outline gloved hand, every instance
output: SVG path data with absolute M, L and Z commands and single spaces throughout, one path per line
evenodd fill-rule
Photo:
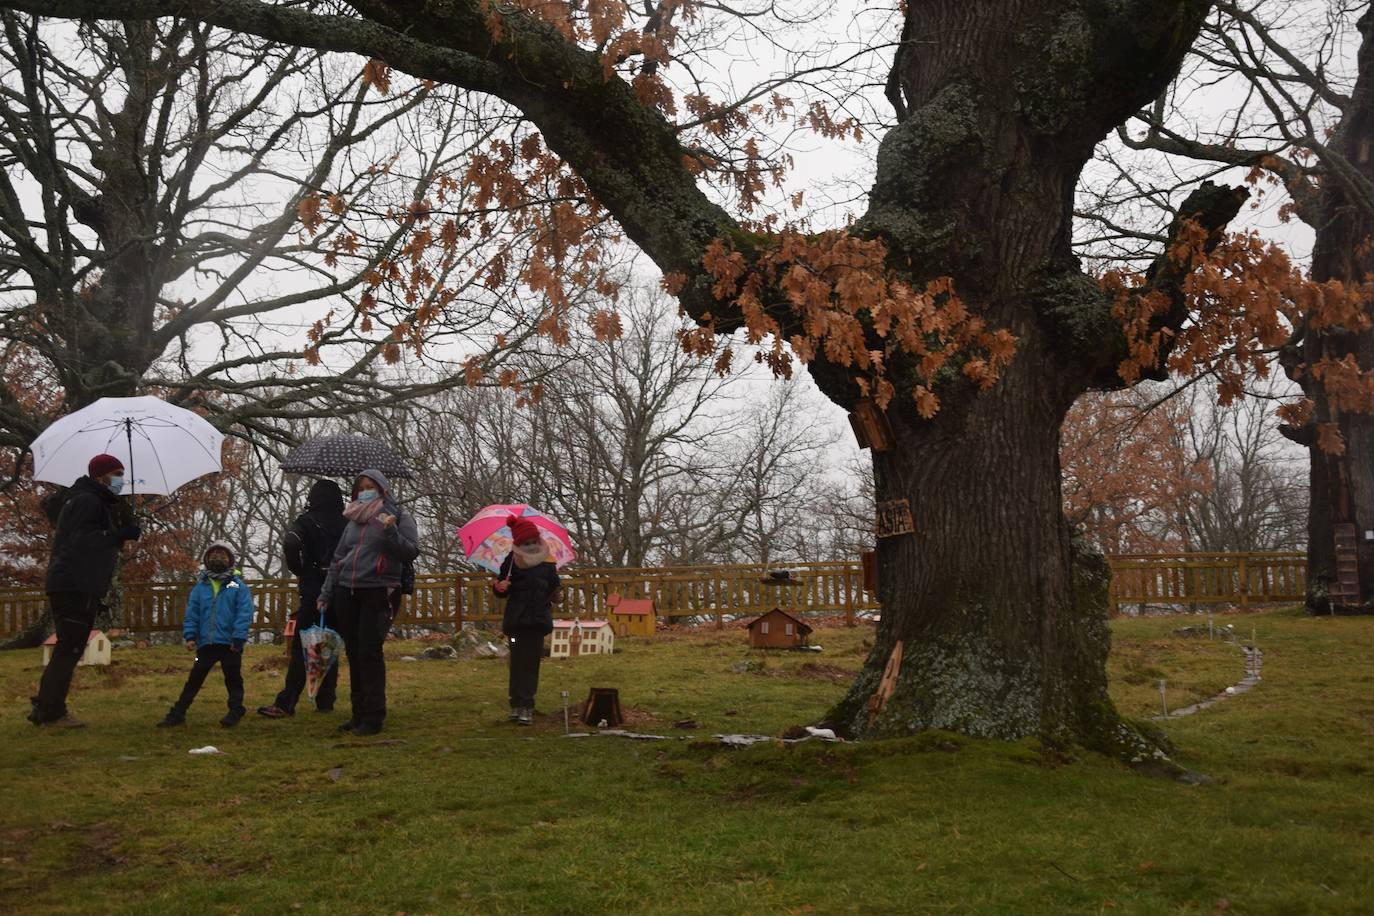
M 124 541 L 141 539 L 142 530 L 137 524 L 128 524 L 117 529 L 116 534 Z

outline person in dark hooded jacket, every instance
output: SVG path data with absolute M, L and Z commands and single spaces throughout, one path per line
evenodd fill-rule
M 343 513 L 344 501 L 341 488 L 332 480 L 320 479 L 312 487 L 307 498 L 306 511 L 289 526 L 283 541 L 286 565 L 298 579 L 299 602 L 289 649 L 290 660 L 284 686 L 270 706 L 259 707 L 257 713 L 270 718 L 283 718 L 293 715 L 300 696 L 306 684 L 305 658 L 298 634 L 319 621 L 317 602 L 341 535 L 348 522 Z M 329 712 L 336 706 L 338 664 L 332 665 L 322 681 L 315 699 L 317 712 Z
M 71 487 L 59 513 L 45 582 L 57 639 L 27 719 L 36 725 L 55 725 L 74 728 L 84 725 L 69 715 L 66 701 L 75 668 L 84 651 L 103 598 L 109 589 L 122 544 L 139 538 L 142 532 L 136 524 L 119 524 L 116 520 L 117 497 L 123 486 L 123 463 L 106 453 L 90 459 L 87 475 L 79 478 Z
M 349 665 L 352 717 L 339 728 L 361 736 L 379 733 L 386 715 L 384 641 L 397 607 L 406 564 L 413 561 L 419 554 L 418 530 L 413 516 L 395 502 L 388 479 L 379 470 L 367 469 L 354 480 L 352 500 L 343 512 L 348 521 L 339 542 L 316 605 L 327 615 L 327 622 L 343 636 Z

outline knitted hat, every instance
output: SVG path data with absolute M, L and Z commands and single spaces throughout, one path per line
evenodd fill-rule
M 111 455 L 102 453 L 92 458 L 88 465 L 88 476 L 94 479 L 101 477 L 114 471 L 124 471 L 124 466 L 120 460 Z
M 528 519 L 508 516 L 507 523 L 512 533 L 514 544 L 521 544 L 539 541 L 541 537 L 538 527 Z

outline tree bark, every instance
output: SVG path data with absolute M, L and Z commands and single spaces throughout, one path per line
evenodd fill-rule
M 1322 359 L 1353 357 L 1363 371 L 1374 370 L 1374 329 L 1361 331 L 1337 326 L 1318 329 L 1305 326 L 1300 343 L 1284 355 L 1284 366 L 1315 406 L 1307 428 L 1284 432 L 1310 450 L 1310 497 L 1308 523 L 1307 606 L 1310 613 L 1374 613 L 1374 539 L 1365 539 L 1365 531 L 1374 530 L 1374 414 L 1337 409 L 1321 381 L 1312 377 L 1309 368 Z M 1338 280 L 1355 286 L 1374 273 L 1374 216 L 1350 194 L 1350 188 L 1338 172 L 1323 181 L 1312 258 L 1312 278 L 1319 282 Z M 1358 75 L 1350 100 L 1329 145 L 1335 158 L 1367 180 L 1374 180 L 1374 14 L 1367 10 L 1357 23 L 1362 39 L 1358 55 Z M 1358 577 L 1358 593 L 1344 597 L 1337 589 L 1337 525 L 1354 526 Z M 1342 434 L 1345 450 L 1337 455 L 1321 448 L 1315 431 L 1318 424 L 1334 424 Z

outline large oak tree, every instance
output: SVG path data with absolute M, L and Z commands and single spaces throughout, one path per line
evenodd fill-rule
M 747 199 L 762 179 L 747 144 L 717 155 L 688 142 L 685 122 L 673 123 L 658 71 L 672 66 L 671 35 L 690 16 L 730 15 L 723 7 L 665 3 L 635 9 L 619 3 L 498 5 L 472 0 L 372 0 L 301 6 L 246 0 L 9 0 L 1 5 L 57 16 L 147 18 L 177 14 L 286 43 L 361 53 L 409 73 L 496 96 L 522 112 L 625 232 L 661 269 L 684 307 L 711 335 L 743 328 L 790 342 L 829 398 L 848 409 L 867 391 L 886 403 L 896 446 L 873 457 L 877 500 L 909 500 L 916 533 L 879 541 L 878 556 L 882 619 L 868 663 L 831 717 L 848 734 L 882 737 L 935 727 L 1004 738 L 1049 734 L 1136 756 L 1150 751 L 1120 720 L 1106 694 L 1105 568 L 1076 558 L 1062 510 L 1057 452 L 1060 422 L 1077 396 L 1090 388 L 1119 386 L 1118 365 L 1130 354 L 1109 293 L 1083 272 L 1071 249 L 1074 186 L 1097 141 L 1167 86 L 1211 6 L 1204 0 L 914 0 L 886 37 L 898 47 L 887 91 L 897 115 L 880 140 L 866 211 L 846 232 L 778 235 L 721 205 L 702 175 L 726 167 Z M 1189 258 L 1166 257 L 1162 248 L 1143 291 L 1155 293 L 1154 330 L 1188 320 L 1182 280 Z M 1242 194 L 1207 185 L 1180 209 L 1209 238 L 1237 211 Z M 897 641 L 906 649 L 895 691 L 876 717 L 867 706 Z M 689 104 L 695 128 L 707 123 L 724 135 L 747 108 L 739 105 Z

